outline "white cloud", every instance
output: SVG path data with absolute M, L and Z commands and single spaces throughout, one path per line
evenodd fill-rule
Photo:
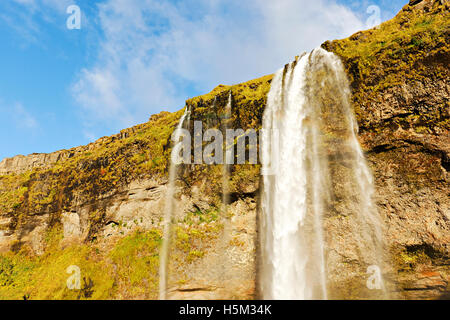
M 22 104 L 18 103 L 15 103 L 12 108 L 11 112 L 15 121 L 17 126 L 22 128 L 31 129 L 37 128 L 38 124 L 35 118 L 29 111 L 24 108 Z
M 120 107 L 120 102 L 116 94 L 119 90 L 118 85 L 118 81 L 114 76 L 111 71 L 107 69 L 99 70 L 94 69 L 90 71 L 86 70 L 82 70 L 82 77 L 78 83 L 74 86 L 73 90 L 78 93 L 77 99 L 84 105 L 91 103 L 98 105 L 103 104 L 107 107 L 108 114 L 105 116 L 116 116 L 117 112 Z M 96 112 L 101 110 L 92 110 Z M 100 116 L 103 114 L 99 114 L 96 116 Z
M 21 40 L 26 40 L 25 42 L 21 41 L 21 46 L 26 46 L 30 43 L 36 45 L 42 45 L 43 39 L 42 41 L 43 35 L 41 23 L 43 21 L 54 25 L 61 28 L 65 27 L 65 20 L 63 20 L 67 7 L 74 1 L 70 0 L 12 0 L 14 1 L 2 3 L 2 10 L 0 13 L 0 19 L 2 20 L 13 30 L 20 36 Z
M 35 7 L 36 5 L 36 0 L 14 0 L 14 2 L 24 5 L 31 6 Z
M 73 0 L 15 0 L 13 1 L 17 3 L 26 6 L 31 9 L 35 10 L 39 8 L 40 7 L 46 6 L 55 9 L 60 12 L 65 12 L 66 9 L 68 5 L 73 4 Z
M 347 36 L 365 26 L 351 10 L 331 0 L 279 0 L 275 1 L 257 0 L 220 0 L 178 1 L 173 3 L 150 0 L 108 0 L 99 5 L 99 21 L 105 37 L 100 43 L 97 61 L 89 68 L 82 70 L 73 88 L 73 94 L 82 107 L 90 121 L 106 121 L 119 127 L 145 121 L 150 114 L 165 109 L 175 110 L 182 107 L 190 87 L 205 92 L 221 83 L 230 84 L 244 81 L 273 72 L 303 51 L 312 49 L 326 40 Z

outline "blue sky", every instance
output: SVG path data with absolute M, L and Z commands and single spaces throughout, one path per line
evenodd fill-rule
M 151 114 L 165 110 L 174 111 L 182 108 L 186 99 L 209 91 L 217 85 L 238 83 L 273 72 L 303 51 L 310 50 L 326 40 L 345 37 L 370 25 L 373 12 L 367 13 L 367 8 L 372 5 L 379 6 L 381 22 L 395 15 L 407 1 L 391 0 L 366 1 L 338 0 L 280 0 L 276 1 L 256 0 L 178 0 L 166 1 L 144 0 L 2 0 L 0 4 L 0 135 L 0 159 L 20 154 L 54 151 L 88 143 L 102 136 L 113 134 L 126 127 L 146 121 Z M 78 5 L 82 11 L 81 30 L 70 30 L 66 28 L 67 7 L 72 4 Z

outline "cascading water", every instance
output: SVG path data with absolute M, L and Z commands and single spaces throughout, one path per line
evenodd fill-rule
M 273 79 L 263 120 L 264 134 L 261 141 L 263 185 L 261 209 L 261 250 L 262 268 L 260 282 L 262 296 L 267 299 L 328 299 L 332 282 L 346 272 L 341 268 L 344 262 L 335 257 L 344 256 L 343 249 L 351 251 L 358 263 L 352 271 L 356 274 L 364 274 L 368 265 L 380 266 L 382 262 L 382 243 L 381 222 L 372 200 L 373 181 L 357 138 L 357 125 L 351 109 L 349 84 L 342 64 L 335 55 L 319 48 L 309 54 L 305 54 L 277 72 Z M 333 219 L 343 221 L 338 228 Z
M 228 141 L 224 139 L 222 172 L 222 202 L 220 211 L 221 217 L 221 221 L 223 224 L 223 229 L 219 247 L 221 252 L 223 252 L 219 262 L 220 266 L 220 277 L 222 281 L 226 281 L 229 277 L 228 273 L 230 269 L 230 258 L 227 253 L 227 247 L 230 240 L 231 229 L 228 212 L 229 196 L 230 165 L 234 159 L 230 158 L 232 154 L 227 151 L 234 146 L 233 141 Z M 221 120 L 222 133 L 225 138 L 227 130 L 230 129 L 232 98 L 232 91 L 230 90 L 227 103 L 224 110 Z
M 175 190 L 175 183 L 177 176 L 177 171 L 178 165 L 174 163 L 171 156 L 171 161 L 169 171 L 169 177 L 168 186 L 165 203 L 164 223 L 163 238 L 162 246 L 160 255 L 159 278 L 159 300 L 166 300 L 167 282 L 167 274 L 169 254 L 171 233 L 171 222 L 173 214 L 174 200 L 173 198 Z M 182 133 L 181 129 L 182 129 L 186 118 L 189 114 L 187 107 L 178 124 L 173 136 L 173 140 L 177 142 L 180 140 Z M 171 153 L 176 155 L 178 151 L 175 146 Z
M 222 168 L 222 211 L 225 215 L 228 202 L 229 186 L 229 179 L 230 171 L 229 164 L 234 163 L 233 159 L 229 159 L 228 153 L 228 149 L 234 146 L 232 143 L 229 147 L 227 140 L 225 138 L 224 151 L 223 155 L 224 157 L 224 162 Z M 232 93 L 230 90 L 227 104 L 225 108 L 225 112 L 223 116 L 222 122 L 223 132 L 223 136 L 226 137 L 226 132 L 229 128 L 229 123 L 231 115 Z

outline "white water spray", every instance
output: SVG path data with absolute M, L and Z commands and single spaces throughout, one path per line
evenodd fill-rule
M 263 297 L 267 299 L 328 299 L 329 283 L 333 275 L 341 271 L 327 259 L 328 242 L 334 235 L 329 234 L 333 226 L 326 226 L 329 217 L 348 216 L 350 232 L 341 238 L 347 248 L 353 248 L 358 256 L 360 270 L 367 265 L 380 265 L 382 245 L 381 223 L 372 199 L 373 191 L 373 180 L 357 139 L 357 126 L 350 104 L 350 89 L 342 63 L 335 55 L 319 48 L 287 65 L 276 73 L 272 82 L 263 119 L 263 130 L 271 134 L 262 138 L 263 186 L 261 212 L 262 269 L 260 284 Z
M 230 158 L 231 152 L 230 154 L 229 149 L 234 147 L 234 144 L 226 139 L 225 138 L 223 157 L 224 155 L 224 159 L 222 167 L 222 211 L 225 217 L 229 198 L 228 193 L 229 195 L 229 184 L 230 168 L 228 164 L 233 163 L 233 159 Z M 225 112 L 222 120 L 223 124 L 222 123 L 224 137 L 226 137 L 226 133 L 229 128 L 229 123 L 231 115 L 232 95 L 231 89 L 230 91 L 227 104 L 225 108 Z
M 160 255 L 159 276 L 159 299 L 164 301 L 167 297 L 167 285 L 168 275 L 167 275 L 169 255 L 171 232 L 171 222 L 173 214 L 174 202 L 175 184 L 177 176 L 177 171 L 178 165 L 172 161 L 172 157 L 170 157 L 171 161 L 170 163 L 168 187 L 166 195 L 165 206 L 164 220 L 163 241 Z M 187 107 L 183 115 L 180 119 L 177 127 L 174 133 L 173 140 L 177 142 L 181 139 L 183 125 L 186 118 L 189 113 Z M 177 152 L 173 148 L 172 153 Z
M 223 225 L 223 229 L 219 247 L 223 254 L 218 263 L 220 264 L 220 278 L 223 282 L 229 280 L 230 258 L 227 253 L 227 247 L 230 240 L 231 229 L 230 218 L 228 214 L 229 194 L 230 163 L 234 159 L 230 158 L 231 154 L 229 150 L 234 147 L 233 141 L 224 140 L 222 172 L 222 201 L 220 211 L 221 222 Z M 230 128 L 232 101 L 232 91 L 230 90 L 228 97 L 227 105 L 225 107 L 224 112 L 221 118 L 221 126 L 224 137 L 226 137 L 226 131 Z

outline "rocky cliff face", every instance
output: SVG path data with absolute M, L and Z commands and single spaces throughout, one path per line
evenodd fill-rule
M 168 158 L 171 150 L 170 136 L 181 116 L 181 112 L 154 114 L 147 123 L 123 131 L 118 135 L 103 138 L 90 145 L 48 154 L 21 156 L 3 160 L 0 166 L 0 298 L 87 298 L 157 298 L 158 258 L 167 185 Z M 353 92 L 353 103 L 360 129 L 359 137 L 374 174 L 378 208 L 386 224 L 386 240 L 393 268 L 386 271 L 392 298 L 438 298 L 449 290 L 450 225 L 449 168 L 450 160 L 449 49 L 450 25 L 448 1 L 411 1 L 396 17 L 377 28 L 357 33 L 346 39 L 323 43 L 322 47 L 339 55 L 347 69 Z M 233 165 L 230 176 L 230 204 L 225 212 L 221 209 L 222 189 L 222 167 L 218 165 L 182 165 L 177 187 L 173 237 L 169 268 L 169 298 L 257 298 L 259 165 Z M 230 90 L 233 94 L 231 122 L 234 128 L 259 129 L 272 76 L 265 77 L 234 86 L 219 86 L 210 93 L 187 101 L 191 116 L 185 126 L 192 131 L 194 120 L 202 120 L 205 129 L 220 126 Z M 365 293 L 355 286 L 357 276 L 348 269 L 342 269 L 342 279 L 334 284 L 337 298 L 365 297 Z M 79 266 L 84 280 L 80 289 L 68 290 L 66 268 L 71 265 Z M 333 245 L 336 256 L 332 260 L 349 266 L 359 263 L 351 260 L 352 252 L 336 240 Z M 345 217 L 336 216 L 327 222 L 330 228 L 341 229 L 345 227 Z
M 360 140 L 366 151 L 375 177 L 379 212 L 385 217 L 387 239 L 397 271 L 393 276 L 398 288 L 404 296 L 411 298 L 425 298 L 440 294 L 448 288 L 449 273 L 448 264 L 450 236 L 449 170 L 450 148 L 449 121 L 450 100 L 449 71 L 450 60 L 449 49 L 449 1 L 411 1 L 394 19 L 382 24 L 379 28 L 357 33 L 347 39 L 324 43 L 323 47 L 339 55 L 346 66 L 352 83 L 354 104 L 360 126 Z

